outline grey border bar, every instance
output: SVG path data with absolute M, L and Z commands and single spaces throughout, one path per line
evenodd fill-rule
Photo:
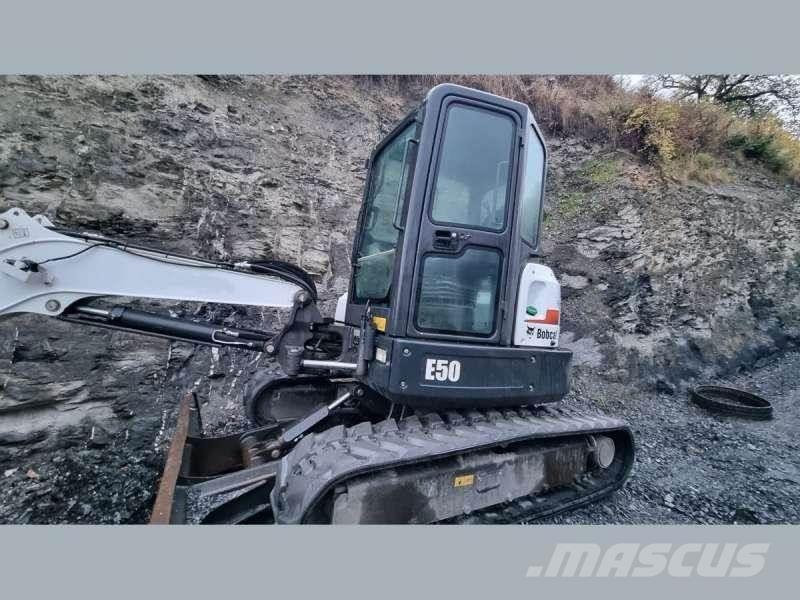
M 144 0 L 134 2 L 29 0 L 3 7 L 0 35 L 0 73 L 330 73 L 699 72 L 800 72 L 797 38 L 800 5 L 782 0 L 736 1 L 694 0 L 525 3 L 511 0 L 443 2 L 412 0 L 381 5 L 373 1 L 308 2 L 299 0 L 258 5 L 240 0 L 176 2 Z M 0 526 L 0 589 L 4 598 L 230 598 L 288 596 L 295 598 L 481 598 L 533 598 L 540 595 L 626 598 L 697 597 L 751 598 L 772 590 L 792 594 L 800 539 L 797 527 L 374 527 L 352 528 L 301 527 L 203 528 L 181 527 L 22 527 Z M 543 564 L 557 542 L 647 543 L 662 542 L 770 542 L 764 572 L 750 579 L 596 579 L 526 579 L 527 567 Z
M 389 526 L 336 527 L 316 526 L 192 527 L 166 526 L 94 527 L 80 526 L 10 526 L 0 529 L 0 576 L 4 598 L 128 598 L 147 599 L 186 598 L 242 599 L 276 596 L 304 599 L 353 598 L 423 600 L 434 597 L 484 600 L 547 597 L 637 598 L 716 597 L 731 600 L 757 597 L 770 585 L 783 584 L 790 596 L 800 545 L 797 529 L 781 526 L 697 527 L 688 526 L 570 527 L 548 526 L 465 526 L 461 527 Z M 592 542 L 607 548 L 619 542 L 718 542 L 756 543 L 770 542 L 762 573 L 750 578 L 657 577 L 653 578 L 526 578 L 528 566 L 544 564 L 557 542 Z
M 192 0 L 138 0 L 129 3 L 98 0 L 49 1 L 31 0 L 4 6 L 0 36 L 0 73 L 519 73 L 798 72 L 797 29 L 800 18 L 800 4 L 779 0 L 674 0 L 655 2 L 635 0 L 521 2 L 517 0 L 459 1 L 406 0 L 390 3 L 362 0 L 261 2 Z

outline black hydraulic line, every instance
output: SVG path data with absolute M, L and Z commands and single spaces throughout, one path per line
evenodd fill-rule
M 290 280 L 308 291 L 315 302 L 318 298 L 318 294 L 314 280 L 306 271 L 299 267 L 288 262 L 276 260 L 263 260 L 261 261 L 248 261 L 249 267 L 253 272 L 272 275 Z
M 96 247 L 105 245 L 107 244 L 97 243 L 88 246 L 78 251 L 71 254 L 57 257 L 51 258 L 35 263 L 37 267 L 44 264 L 68 259 L 75 257 Z
M 39 264 L 70 258 L 97 246 L 104 246 L 154 261 L 172 263 L 176 262 L 165 258 L 143 255 L 133 251 L 138 250 L 154 253 L 162 253 L 167 256 L 199 262 L 203 264 L 186 265 L 197 268 L 217 268 L 238 271 L 247 271 L 255 273 L 268 275 L 282 279 L 307 291 L 315 302 L 318 297 L 316 286 L 310 274 L 301 268 L 288 262 L 275 260 L 248 260 L 228 262 L 196 257 L 117 240 L 99 235 L 85 233 L 81 233 L 59 228 L 51 228 L 51 230 L 66 236 L 79 238 L 95 244 L 74 254 L 48 259 Z

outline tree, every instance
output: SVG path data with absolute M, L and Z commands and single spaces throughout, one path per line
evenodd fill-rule
M 650 77 L 649 82 L 652 87 L 670 92 L 681 99 L 708 100 L 721 104 L 740 115 L 752 117 L 772 113 L 779 117 L 792 129 L 796 131 L 800 130 L 800 77 L 795 75 L 710 74 L 706 75 L 679 75 L 669 74 Z

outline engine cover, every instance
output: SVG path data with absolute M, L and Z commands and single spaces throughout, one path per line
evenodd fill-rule
M 550 268 L 540 264 L 528 263 L 524 269 L 520 281 L 514 324 L 514 346 L 557 347 L 560 329 L 560 316 L 561 302 L 560 285 Z

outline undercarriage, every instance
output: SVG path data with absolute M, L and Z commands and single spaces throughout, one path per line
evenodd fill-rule
M 633 437 L 626 424 L 619 420 L 599 415 L 574 414 L 559 407 L 526 408 L 478 411 L 418 412 L 367 421 L 357 409 L 339 417 L 342 422 L 307 434 L 287 451 L 275 450 L 287 425 L 274 424 L 243 433 L 216 437 L 202 436 L 199 408 L 190 395 L 184 401 L 153 514 L 153 523 L 499 523 L 531 520 L 562 512 L 599 499 L 622 486 L 633 463 Z

